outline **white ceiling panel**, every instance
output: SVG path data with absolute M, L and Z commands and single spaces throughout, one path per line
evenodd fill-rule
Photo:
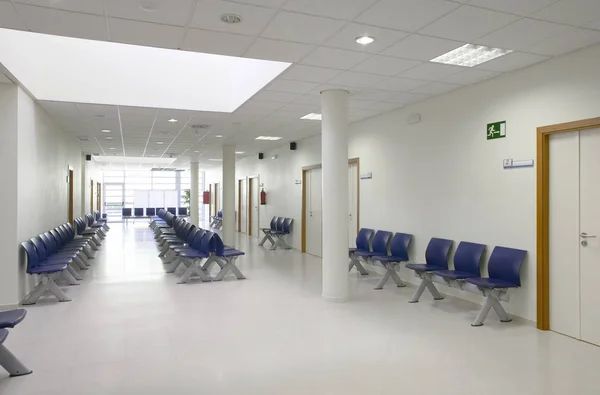
M 300 95 L 292 93 L 271 91 L 261 91 L 256 94 L 252 99 L 252 101 L 267 101 L 281 103 L 290 103 L 298 99 Z
M 557 1 L 558 0 L 484 0 L 471 0 L 467 2 L 472 5 L 499 11 L 523 16 L 527 16 Z
M 335 78 L 328 82 L 328 84 L 348 86 L 350 87 L 367 88 L 372 86 L 386 78 L 384 76 L 372 74 L 362 73 L 352 71 L 348 71 L 341 74 Z
M 576 26 L 581 26 L 594 21 L 600 19 L 600 1 L 596 0 L 562 0 L 547 7 L 532 15 L 534 18 L 539 19 Z
M 378 0 L 288 0 L 283 7 L 285 10 L 314 15 L 346 20 L 352 20 L 377 1 Z
M 378 89 L 396 91 L 402 92 L 411 90 L 417 87 L 422 86 L 428 83 L 427 81 L 423 80 L 419 80 L 404 78 L 400 78 L 394 77 L 385 80 L 373 86 L 374 88 Z
M 397 94 L 397 92 L 383 90 L 371 89 L 367 89 L 359 92 L 351 96 L 353 99 L 358 100 L 383 101 L 386 101 Z
M 465 44 L 462 42 L 455 41 L 432 37 L 415 34 L 413 34 L 384 51 L 382 53 L 386 55 L 395 56 L 403 58 L 428 61 L 438 56 L 460 47 Z
M 196 28 L 257 36 L 267 25 L 277 11 L 273 9 L 218 0 L 199 0 L 196 7 L 194 15 L 189 25 Z M 234 24 L 225 23 L 219 18 L 225 14 L 234 14 L 242 17 L 242 22 Z
M 531 54 L 518 52 L 514 52 L 495 59 L 477 66 L 477 69 L 479 69 L 500 72 L 507 72 L 522 68 L 548 59 L 548 57 L 546 56 Z
M 138 45 L 151 46 L 174 49 L 178 48 L 184 35 L 184 28 L 170 25 L 163 25 L 151 23 L 112 18 L 109 18 L 109 23 L 112 41 Z
M 420 33 L 447 39 L 468 42 L 479 38 L 511 23 L 520 18 L 516 16 L 499 12 L 468 6 L 463 6 L 443 17 L 421 30 Z
M 309 66 L 301 65 L 293 65 L 278 78 L 287 79 L 319 83 L 323 83 L 328 81 L 339 75 L 342 71 L 340 70 Z
M 348 115 L 350 121 L 356 121 L 372 117 L 381 113 L 383 111 L 373 110 L 354 109 L 349 111 Z
M 562 34 L 561 34 L 538 43 L 527 48 L 528 52 L 544 55 L 555 56 L 562 55 L 575 50 L 600 42 L 600 31 L 575 28 L 571 28 Z
M 327 90 L 344 90 L 348 92 L 350 94 L 354 94 L 362 90 L 361 89 L 361 88 L 353 86 L 342 85 L 340 84 L 326 83 L 328 84 L 324 84 L 320 85 L 310 93 L 316 96 L 314 97 L 319 97 L 321 93 Z
M 281 79 L 277 79 L 266 87 L 267 90 L 292 93 L 306 94 L 313 90 L 317 87 L 317 84 L 312 82 L 300 81 L 289 80 Z
M 453 90 L 462 87 L 459 85 L 451 84 L 440 82 L 432 82 L 414 89 L 410 92 L 414 93 L 430 95 L 437 95 L 449 92 Z
M 597 20 L 586 25 L 584 26 L 587 28 L 591 29 L 600 30 L 600 19 Z
M 317 108 L 320 108 L 321 104 L 321 97 L 320 95 L 316 95 L 310 94 L 312 95 L 302 95 L 301 97 L 294 101 L 294 104 L 301 104 L 306 105 L 317 106 Z
M 496 72 L 472 68 L 468 68 L 458 73 L 441 79 L 440 82 L 444 82 L 453 84 L 466 85 L 474 84 L 486 80 L 493 78 L 499 75 L 501 73 Z
M 358 17 L 356 21 L 368 24 L 410 32 L 416 31 L 433 22 L 458 7 L 459 3 L 441 0 L 382 0 Z
M 247 51 L 244 56 L 248 57 L 268 60 L 272 60 L 288 62 L 298 62 L 312 51 L 315 47 L 312 45 L 262 38 L 258 38 Z
M 374 55 L 353 68 L 353 70 L 369 73 L 389 76 L 393 76 L 417 66 L 421 64 L 422 62 L 414 60 L 410 60 L 378 55 Z
M 548 38 L 556 36 L 572 28 L 567 26 L 548 22 L 524 18 L 520 20 L 496 31 L 475 41 L 475 43 L 504 49 L 519 50 L 525 50 L 535 44 Z
M 105 18 L 99 16 L 69 12 L 20 4 L 14 4 L 30 31 L 56 35 L 98 40 L 108 40 Z
M 155 11 L 146 11 L 141 8 L 139 0 L 104 0 L 108 16 L 112 17 L 136 20 L 181 26 L 185 26 L 187 23 L 195 2 L 195 0 L 171 0 L 158 2 L 159 8 Z
M 400 75 L 401 77 L 433 81 L 437 81 L 441 79 L 460 72 L 464 70 L 465 68 L 458 66 L 454 66 L 435 63 L 424 63 L 416 67 L 405 72 Z
M 353 23 L 350 23 L 324 44 L 327 46 L 352 50 L 371 53 L 378 53 L 392 45 L 408 35 L 408 33 L 395 30 L 380 28 L 372 26 Z M 368 36 L 372 37 L 376 40 L 368 45 L 363 45 L 356 42 L 357 37 Z
M 430 96 L 425 94 L 409 93 L 403 93 L 396 95 L 389 98 L 385 101 L 406 104 L 414 103 L 428 99 Z
M 288 0 L 230 0 L 233 2 L 242 3 L 261 6 L 273 8 L 279 8 L 283 6 L 283 4 Z
M 322 47 L 319 47 L 306 57 L 301 63 L 308 65 L 345 70 L 350 69 L 367 59 L 370 56 L 367 54 L 339 49 Z
M 268 38 L 312 44 L 321 44 L 331 37 L 342 28 L 345 22 L 332 19 L 287 12 L 279 12 L 262 33 L 261 36 Z
M 199 52 L 235 56 L 242 56 L 254 41 L 253 37 L 249 36 L 195 29 L 188 29 L 182 49 Z
M 17 13 L 10 2 L 0 2 L 0 27 L 5 28 L 15 29 L 26 30 L 26 27 Z

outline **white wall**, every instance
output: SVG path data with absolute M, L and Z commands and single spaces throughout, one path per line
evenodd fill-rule
M 348 157 L 360 157 L 360 173 L 373 172 L 373 179 L 360 181 L 360 226 L 413 234 L 412 259 L 421 262 L 430 237 L 440 237 L 488 244 L 487 258 L 495 245 L 500 245 L 528 250 L 528 256 L 522 269 L 522 288 L 512 293 L 507 308 L 511 313 L 532 320 L 536 318 L 535 168 L 503 170 L 502 158 L 536 159 L 536 127 L 599 116 L 600 90 L 600 45 L 590 48 L 438 97 L 352 125 Z M 262 207 L 261 226 L 274 215 L 293 216 L 297 225 L 292 245 L 300 247 L 301 187 L 293 182 L 301 177 L 301 167 L 320 162 L 320 146 L 318 137 L 299 144 L 299 152 L 288 152 L 287 147 L 281 148 L 275 167 L 269 159 L 261 161 L 251 158 L 238 161 L 236 178 L 259 173 L 268 193 L 269 204 Z M 506 120 L 508 138 L 486 141 L 486 124 Z M 478 296 L 441 287 L 443 291 L 476 301 L 482 301 Z M 422 121 L 414 126 L 405 122 L 409 114 L 421 113 Z

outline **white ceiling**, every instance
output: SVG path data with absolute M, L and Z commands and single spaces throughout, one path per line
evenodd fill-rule
M 295 64 L 235 112 L 229 115 L 52 103 L 42 103 L 71 136 L 88 135 L 91 141 L 81 143 L 84 151 L 132 156 L 201 154 L 204 159 L 221 157 L 219 147 L 224 142 L 239 145 L 239 150 L 254 153 L 320 133 L 320 122 L 299 120 L 305 113 L 320 112 L 319 91 L 340 86 L 350 92 L 349 115 L 351 122 L 360 120 L 506 73 L 600 42 L 600 0 L 237 0 L 159 0 L 159 11 L 149 12 L 140 9 L 139 0 L 0 0 L 0 27 L 118 42 L 290 62 Z M 513 49 L 513 53 L 471 69 L 427 63 L 431 59 L 467 42 Z M 218 18 L 225 13 L 241 15 L 243 22 L 236 25 L 223 24 Z M 189 124 L 211 124 L 207 137 L 193 134 Z M 257 142 L 254 137 L 267 134 L 283 136 L 280 142 Z M 377 38 L 374 43 L 363 47 L 353 40 L 364 34 Z M 106 126 L 113 130 L 114 140 L 105 140 L 100 130 Z M 165 123 L 169 117 L 179 118 L 178 124 Z M 225 139 L 215 139 L 214 134 L 223 134 Z

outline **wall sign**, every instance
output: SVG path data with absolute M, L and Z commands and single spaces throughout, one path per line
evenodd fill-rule
M 372 172 L 368 172 L 370 173 L 361 174 L 360 177 L 361 180 L 370 179 L 372 179 Z
M 487 140 L 502 138 L 506 137 L 506 121 L 501 121 L 503 122 L 499 122 L 487 124 L 486 134 L 487 136 Z

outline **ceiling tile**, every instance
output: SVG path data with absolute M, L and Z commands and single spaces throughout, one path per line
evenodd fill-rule
M 360 91 L 361 89 L 360 87 L 343 85 L 342 84 L 326 83 L 328 84 L 324 84 L 320 85 L 312 91 L 311 90 L 311 94 L 320 96 L 320 95 L 323 91 L 330 90 L 344 90 L 351 94 L 354 94 Z
M 600 1 L 596 0 L 562 0 L 547 7 L 534 14 L 533 17 L 539 19 L 576 26 L 581 26 L 594 21 L 600 19 Z
M 352 20 L 377 1 L 378 0 L 288 0 L 283 7 L 285 10 L 321 16 L 346 20 Z
M 199 0 L 196 7 L 194 15 L 190 23 L 190 27 L 240 34 L 244 34 L 257 36 L 267 25 L 277 11 L 273 9 L 218 0 Z M 233 14 L 242 16 L 242 23 L 230 24 L 222 22 L 220 17 L 225 14 Z
M 382 111 L 374 110 L 352 109 L 348 111 L 348 116 L 351 122 L 352 121 L 356 121 L 364 119 L 378 115 Z
M 386 78 L 380 75 L 361 73 L 352 71 L 348 71 L 341 74 L 335 78 L 328 82 L 328 84 L 348 86 L 351 87 L 366 88 L 372 86 Z
M 600 19 L 597 20 L 586 25 L 584 26 L 587 28 L 591 29 L 600 30 Z
M 314 49 L 315 47 L 312 45 L 262 38 L 258 38 L 243 56 L 252 58 L 289 62 L 298 62 Z
M 279 78 L 285 79 L 289 79 L 293 80 L 313 82 L 318 83 L 323 83 L 328 81 L 332 79 L 338 75 L 343 71 L 339 70 L 325 68 L 309 66 L 299 65 L 293 65 L 285 72 Z
M 499 75 L 501 73 L 496 72 L 472 68 L 468 68 L 463 71 L 453 75 L 440 79 L 440 82 L 444 82 L 453 84 L 466 85 L 474 84 L 479 82 L 493 78 Z
M 346 70 L 355 66 L 359 63 L 367 59 L 370 55 L 362 53 L 333 48 L 319 47 L 305 58 L 301 63 L 308 65 L 331 68 L 342 69 Z
M 100 16 L 76 13 L 51 9 L 19 4 L 15 4 L 17 10 L 30 30 L 36 32 L 56 35 L 99 40 L 108 40 L 108 35 L 106 27 L 105 18 Z
M 195 29 L 188 29 L 182 49 L 200 52 L 234 56 L 242 56 L 253 42 L 254 38 L 249 36 Z
M 321 99 L 320 95 L 314 95 L 310 94 L 312 95 L 303 95 L 293 102 L 296 104 L 302 104 L 314 106 L 317 106 L 317 108 L 320 108 L 321 104 Z
M 390 98 L 396 95 L 396 92 L 383 90 L 371 89 L 367 89 L 359 92 L 351 96 L 353 99 L 358 100 L 383 101 L 386 101 Z
M 461 87 L 460 85 L 451 84 L 440 82 L 432 82 L 423 86 L 416 88 L 410 92 L 414 93 L 432 95 L 436 95 L 445 93 Z
M 93 0 L 20 0 L 16 0 L 15 3 L 20 3 L 44 7 L 77 12 L 101 15 L 104 16 L 104 8 L 101 1 Z
M 456 74 L 464 70 L 464 68 L 459 66 L 454 66 L 435 63 L 424 63 L 416 67 L 405 72 L 400 75 L 401 77 L 419 79 L 433 81 L 437 81 L 453 74 Z
M 268 90 L 284 92 L 305 94 L 308 93 L 317 87 L 317 84 L 312 82 L 298 81 L 281 79 L 277 79 L 274 81 L 265 88 Z
M 453 2 L 442 0 L 382 0 L 358 17 L 356 21 L 368 24 L 410 32 L 416 31 L 431 23 L 459 6 L 459 4 Z
M 408 35 L 407 33 L 394 30 L 359 24 L 354 23 L 350 23 L 324 44 L 327 46 L 346 49 L 362 52 L 378 53 L 392 45 Z M 367 45 L 363 45 L 356 42 L 356 37 L 369 36 L 376 40 L 372 43 Z
M 301 95 L 291 93 L 270 91 L 259 91 L 252 99 L 252 101 L 265 101 L 281 103 L 289 103 L 294 101 L 298 99 Z
M 186 25 L 192 10 L 195 0 L 171 0 L 159 2 L 159 10 L 150 12 L 141 9 L 139 0 L 104 0 L 108 16 L 112 17 L 150 22 L 182 26 Z
M 269 24 L 260 36 L 275 39 L 313 44 L 321 44 L 334 35 L 346 22 L 331 19 L 288 12 L 280 12 Z
M 422 63 L 420 61 L 403 59 L 392 57 L 378 55 L 374 55 L 353 68 L 353 70 L 358 71 L 389 76 L 393 76 L 417 66 Z
M 26 30 L 26 27 L 17 13 L 10 2 L 0 2 L 0 27 L 5 28 L 13 29 Z
M 471 5 L 477 6 L 503 12 L 526 16 L 531 14 L 557 1 L 558 0 L 500 0 L 502 1 L 494 0 L 471 0 L 467 2 Z
M 417 80 L 405 78 L 400 78 L 394 77 L 385 80 L 373 86 L 375 88 L 384 90 L 399 91 L 409 91 L 417 87 L 427 84 L 427 81 L 423 80 Z
M 461 42 L 414 34 L 393 45 L 393 46 L 382 52 L 382 54 L 404 58 L 428 61 L 434 58 L 464 45 L 465 44 Z
M 467 42 L 472 41 L 492 32 L 513 22 L 520 18 L 517 16 L 489 10 L 468 6 L 463 6 L 443 17 L 421 30 L 420 33 L 443 38 Z
M 180 27 L 143 22 L 120 19 L 113 18 L 109 18 L 109 23 L 112 41 L 138 45 L 159 47 L 175 49 L 178 48 L 184 35 L 184 28 Z
M 477 69 L 487 70 L 501 72 L 507 72 L 519 69 L 548 59 L 548 57 L 539 55 L 518 52 L 514 52 L 509 54 L 492 60 L 477 66 Z
M 600 42 L 600 31 L 576 28 L 569 28 L 566 32 L 538 43 L 527 48 L 527 52 L 530 52 L 543 55 L 556 56 L 564 54 L 596 43 Z
M 548 38 L 556 36 L 570 29 L 568 26 L 542 21 L 524 18 L 518 21 L 496 31 L 475 41 L 475 43 L 504 49 L 519 50 L 524 50 L 539 42 Z
M 319 105 L 311 104 L 307 104 L 289 103 L 282 107 L 281 110 L 290 111 L 302 111 L 308 114 L 308 113 L 320 110 L 320 106 Z
M 261 6 L 273 8 L 279 8 L 288 0 L 231 0 L 231 1 L 239 3 L 244 3 L 248 4 Z
M 431 95 L 412 93 L 402 93 L 387 99 L 386 101 L 389 102 L 394 102 L 403 104 L 407 104 L 414 103 L 428 99 Z

